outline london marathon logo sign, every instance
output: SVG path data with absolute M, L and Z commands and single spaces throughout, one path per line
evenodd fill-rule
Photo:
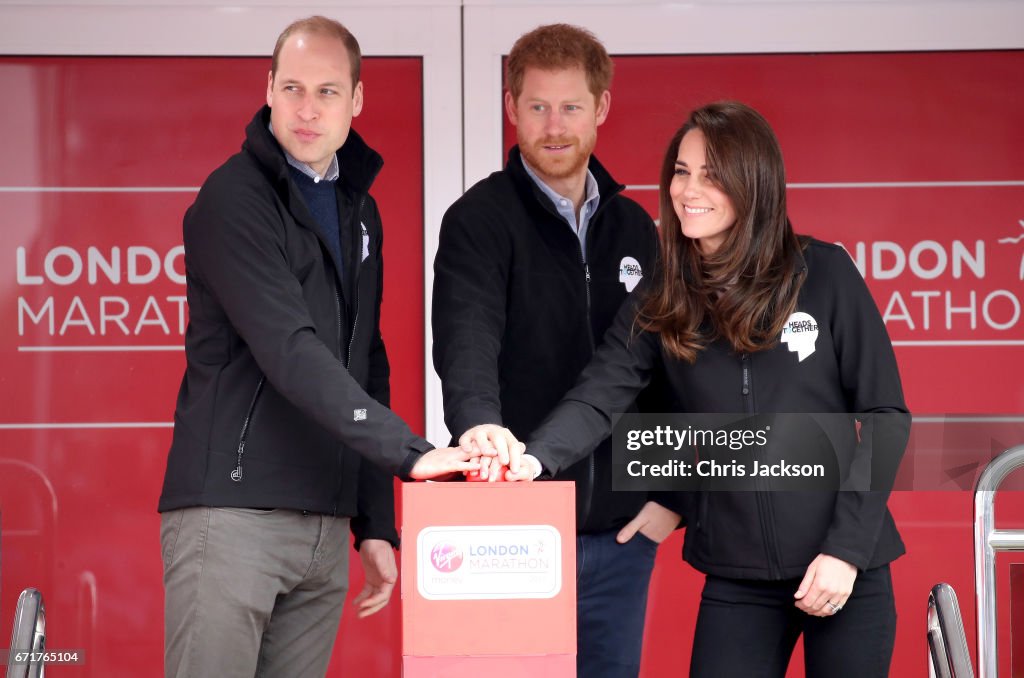
M 420 594 L 426 599 L 463 599 L 552 598 L 561 590 L 562 542 L 560 533 L 551 525 L 509 526 L 458 526 L 428 527 L 417 535 L 417 584 Z
M 841 242 L 870 286 L 892 339 L 896 345 L 966 345 L 990 343 L 1015 342 L 1021 339 L 1024 278 L 1024 220 L 1020 220 L 1015 230 L 1006 227 L 1004 236 L 996 235 L 983 239 L 952 239 L 886 240 Z

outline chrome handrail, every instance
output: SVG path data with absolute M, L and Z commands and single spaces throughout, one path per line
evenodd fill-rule
M 1024 551 L 1024 530 L 995 530 L 994 507 L 995 493 L 1008 474 L 1024 466 L 1024 445 L 1018 445 L 1008 449 L 990 462 L 980 476 L 975 492 L 974 508 L 975 520 L 974 538 L 975 548 L 975 582 L 977 606 L 978 667 L 980 678 L 994 678 L 998 676 L 996 575 L 995 552 L 1000 551 Z
M 42 659 L 25 660 L 18 657 L 18 651 L 39 654 L 45 652 L 45 611 L 41 593 L 36 588 L 27 588 L 20 595 L 17 603 L 7 666 L 7 677 L 12 678 L 42 678 L 44 674 L 44 667 Z
M 949 584 L 939 583 L 932 588 L 928 600 L 927 616 L 929 659 L 929 675 L 933 678 L 974 678 L 974 674 L 958 602 L 954 589 Z

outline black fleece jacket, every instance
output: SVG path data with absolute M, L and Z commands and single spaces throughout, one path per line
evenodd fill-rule
M 791 492 L 764 488 L 753 491 L 701 491 L 693 493 L 683 557 L 700 571 L 718 576 L 751 579 L 785 579 L 799 577 L 818 553 L 830 554 L 864 570 L 886 564 L 906 551 L 885 503 L 908 436 L 909 421 L 894 353 L 881 317 L 865 283 L 848 254 L 838 246 L 808 239 L 803 254 L 808 274 L 798 296 L 797 311 L 811 316 L 816 333 L 812 352 L 802 358 L 786 342 L 753 354 L 736 354 L 723 339 L 710 343 L 692 365 L 667 355 L 657 334 L 635 330 L 633 322 L 643 288 L 623 307 L 592 362 L 550 418 L 533 435 L 526 446 L 547 469 L 556 472 L 570 464 L 608 435 L 616 412 L 620 414 L 653 373 L 666 375 L 681 412 L 736 413 L 851 413 L 871 425 L 828 434 L 846 479 L 850 469 L 871 467 L 871 488 Z M 896 413 L 873 417 L 870 413 Z
M 593 156 L 588 165 L 599 187 L 600 203 L 589 223 L 585 258 L 579 240 L 552 203 L 527 174 L 517 147 L 511 148 L 506 168 L 477 183 L 449 208 L 443 219 L 435 265 L 432 320 L 434 365 L 443 383 L 445 422 L 455 439 L 478 424 L 502 424 L 524 441 L 575 382 L 628 293 L 624 280 L 636 282 L 641 274 L 652 271 L 658 246 L 653 221 L 638 204 L 620 195 L 622 188 Z M 608 442 L 581 452 L 582 461 L 558 474 L 556 479 L 576 481 L 578 529 L 584 533 L 618 528 L 633 518 L 646 499 L 646 493 L 611 492 L 610 450 Z
M 183 219 L 189 317 L 185 341 L 186 369 L 177 400 L 173 438 L 159 508 L 160 512 L 190 506 L 284 508 L 351 517 L 356 539 L 381 538 L 396 544 L 392 474 L 406 474 L 420 454 L 432 448 L 389 409 L 389 365 L 379 329 L 382 276 L 382 230 L 377 206 L 367 192 L 383 161 L 353 130 L 338 153 L 341 176 L 336 185 L 344 262 L 335 262 L 289 171 L 282 149 L 268 129 L 269 108 L 263 107 L 248 126 L 242 150 L 210 175 Z

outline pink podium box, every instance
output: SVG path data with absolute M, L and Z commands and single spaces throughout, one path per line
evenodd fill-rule
M 575 503 L 573 483 L 540 482 L 536 483 L 407 483 L 402 485 L 402 523 L 403 674 L 405 678 L 467 678 L 471 676 L 550 678 L 575 677 L 576 628 L 575 587 Z

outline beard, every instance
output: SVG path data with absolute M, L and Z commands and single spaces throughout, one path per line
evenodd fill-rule
M 545 138 L 532 143 L 517 133 L 517 139 L 521 154 L 532 169 L 540 175 L 542 179 L 565 179 L 584 172 L 596 143 L 596 134 L 584 138 L 576 137 Z M 556 157 L 544 150 L 543 146 L 564 146 L 571 146 L 570 152 Z

